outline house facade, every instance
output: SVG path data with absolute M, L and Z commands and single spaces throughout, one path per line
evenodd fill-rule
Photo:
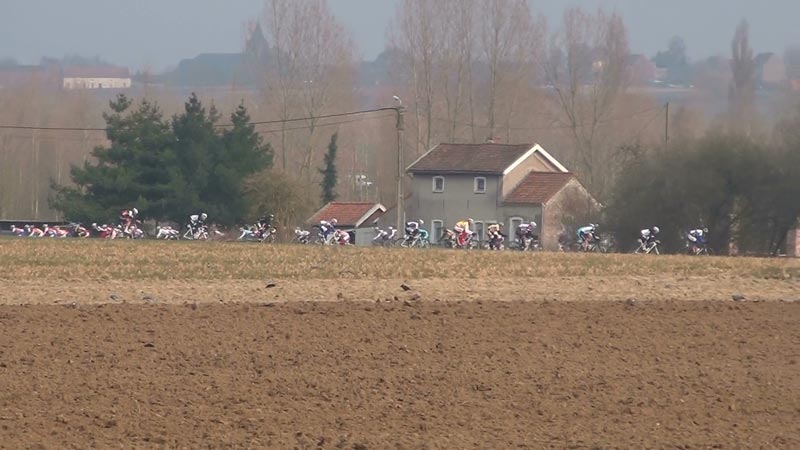
M 423 219 L 431 232 L 431 238 L 434 243 L 441 238 L 443 230 L 450 228 L 458 221 L 471 218 L 475 221 L 477 238 L 482 241 L 486 239 L 486 226 L 495 223 L 503 223 L 507 234 L 511 236 L 522 222 L 537 221 L 543 246 L 552 249 L 557 248 L 557 239 L 562 227 L 561 221 L 565 214 L 564 208 L 572 204 L 572 197 L 577 198 L 577 204 L 596 204 L 574 175 L 539 145 L 508 145 L 488 143 L 484 144 L 440 144 L 423 155 L 408 167 L 407 171 L 412 177 L 412 194 L 406 205 L 408 220 Z
M 787 68 L 782 59 L 778 54 L 771 53 L 761 53 L 754 58 L 759 83 L 762 87 L 771 88 L 775 88 L 784 86 L 787 80 Z
M 626 71 L 631 84 L 635 86 L 643 86 L 656 80 L 656 75 L 657 67 L 646 55 L 637 54 L 635 55 L 630 55 L 627 61 Z
M 128 68 L 108 66 L 76 66 L 74 67 L 64 67 L 62 74 L 62 87 L 67 90 L 104 89 L 126 89 L 131 87 L 132 81 Z

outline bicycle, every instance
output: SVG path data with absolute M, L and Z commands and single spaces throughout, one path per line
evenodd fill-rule
M 645 242 L 639 241 L 639 246 L 634 252 L 634 254 L 651 254 L 660 255 L 659 249 L 660 241 L 658 240 L 654 240 L 650 241 Z
M 709 249 L 707 243 L 687 243 L 687 250 L 689 255 L 697 256 L 698 255 L 711 255 L 712 253 L 711 249 Z

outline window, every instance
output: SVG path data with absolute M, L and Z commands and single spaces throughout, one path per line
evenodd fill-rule
M 474 180 L 474 193 L 481 193 L 481 194 L 486 192 L 486 178 L 484 177 L 475 177 Z
M 442 236 L 442 234 L 444 229 L 443 220 L 432 220 L 432 226 L 430 236 L 429 235 L 430 242 L 434 244 L 439 242 Z
M 476 221 L 474 223 L 475 228 L 474 231 L 474 237 L 479 243 L 483 242 L 485 238 L 484 234 L 485 232 L 485 226 L 484 222 Z
M 440 176 L 436 176 L 434 177 L 433 178 L 433 187 L 432 189 L 434 193 L 440 193 L 444 192 L 444 177 Z

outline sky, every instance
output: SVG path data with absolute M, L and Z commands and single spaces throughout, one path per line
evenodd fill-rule
M 36 63 L 44 56 L 60 57 L 69 54 L 96 56 L 133 69 L 163 70 L 200 53 L 240 51 L 243 45 L 245 22 L 260 16 L 265 0 L 0 0 L 0 58 L 12 57 L 23 63 Z M 800 45 L 800 26 L 795 25 L 800 13 L 800 0 L 530 0 L 534 9 L 547 17 L 551 29 L 555 27 L 567 6 L 581 6 L 592 11 L 600 6 L 622 14 L 628 27 L 632 52 L 652 55 L 666 46 L 671 36 L 680 35 L 686 40 L 690 57 L 696 59 L 717 54 L 729 54 L 730 41 L 737 24 L 744 17 L 750 22 L 752 46 L 756 52 L 768 51 L 781 52 L 789 45 Z M 351 32 L 363 58 L 372 59 L 385 47 L 387 30 L 400 0 L 328 0 L 333 12 Z

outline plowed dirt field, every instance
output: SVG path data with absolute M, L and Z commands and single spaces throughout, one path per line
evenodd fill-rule
M 797 261 L 745 259 L 611 256 L 478 254 L 286 248 L 268 249 L 258 246 L 80 242 L 71 243 L 0 241 L 0 262 L 13 268 L 0 274 L 0 448 L 342 448 L 346 449 L 421 448 L 800 448 L 800 265 Z M 439 273 L 412 271 L 431 259 L 441 264 Z M 294 264 L 307 264 L 307 277 L 293 273 Z M 482 265 L 478 272 L 462 272 L 473 263 Z

